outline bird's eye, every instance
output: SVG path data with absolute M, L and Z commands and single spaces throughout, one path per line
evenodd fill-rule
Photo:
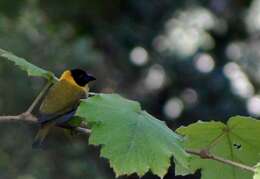
M 82 75 L 79 75 L 80 80 L 81 79 L 84 78 L 84 75 L 80 74 Z

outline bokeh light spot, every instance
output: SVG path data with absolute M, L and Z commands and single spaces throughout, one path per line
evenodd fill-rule
M 226 56 L 231 60 L 239 60 L 242 56 L 242 44 L 237 42 L 232 42 L 234 43 L 229 44 L 226 50 Z
M 148 89 L 153 90 L 160 89 L 163 85 L 165 81 L 166 77 L 165 71 L 163 67 L 160 65 L 156 64 L 151 67 L 150 68 L 147 75 L 145 79 L 145 85 Z
M 196 69 L 200 72 L 204 73 L 208 73 L 212 71 L 214 69 L 215 65 L 215 63 L 212 57 L 208 54 L 204 54 L 206 53 L 202 54 L 199 54 L 195 59 L 194 66 L 195 64 Z
M 251 33 L 259 32 L 260 28 L 260 10 L 259 12 L 260 4 L 260 0 L 255 0 L 253 1 L 252 2 L 250 8 L 247 15 L 245 19 L 245 21 L 247 25 L 248 31 Z
M 256 95 L 248 99 L 247 104 L 247 109 L 250 114 L 254 116 L 258 116 L 256 117 L 260 116 L 260 95 Z
M 254 90 L 255 91 L 253 86 L 246 75 L 242 70 L 239 65 L 233 62 L 229 62 L 231 63 L 227 63 L 224 67 L 224 73 L 226 77 L 230 80 L 231 85 L 231 89 L 233 93 L 239 96 L 244 98 L 248 98 L 252 96 L 254 94 Z
M 130 59 L 132 62 L 134 64 L 138 66 L 140 66 L 145 65 L 148 61 L 148 54 L 146 50 L 142 47 L 135 47 L 130 53 Z
M 198 99 L 198 95 L 196 91 L 194 89 L 188 88 L 186 89 L 182 92 L 181 97 L 185 104 L 189 105 L 193 105 L 197 103 Z
M 184 106 L 182 101 L 178 98 L 174 97 L 174 98 L 169 99 L 166 103 L 163 110 L 164 110 L 164 114 L 168 117 L 174 119 L 180 116 L 183 110 Z
M 177 12 L 174 16 L 165 23 L 165 33 L 159 35 L 154 39 L 153 44 L 156 50 L 161 53 L 166 52 L 169 54 L 175 54 L 180 57 L 183 58 L 189 57 L 195 54 L 199 48 L 205 50 L 209 50 L 215 47 L 215 42 L 211 35 L 206 31 L 214 29 L 220 26 L 220 27 L 224 26 L 220 24 L 221 21 L 212 13 L 206 9 L 201 7 L 194 7 L 181 11 Z

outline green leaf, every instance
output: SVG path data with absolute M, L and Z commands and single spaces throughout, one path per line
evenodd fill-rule
M 0 49 L 0 56 L 5 58 L 6 59 L 15 63 L 21 69 L 27 72 L 28 75 L 31 76 L 43 77 L 47 79 L 48 80 L 56 80 L 56 79 L 55 75 L 51 72 L 47 71 L 32 64 L 28 62 L 24 59 L 16 56 L 10 52 L 6 51 L 2 49 Z
M 76 116 L 75 116 L 72 118 L 67 122 L 69 126 L 76 127 L 80 126 L 81 122 L 82 124 L 83 118 Z
M 175 175 L 178 176 L 179 175 L 184 176 L 189 174 L 193 174 L 194 172 L 195 171 L 191 169 L 190 166 L 188 168 L 187 166 L 185 167 L 181 165 L 176 161 L 175 162 Z
M 114 94 L 100 94 L 82 101 L 76 115 L 85 118 L 86 122 L 92 126 L 92 132 L 89 141 L 90 144 L 101 145 L 101 156 L 109 159 L 111 167 L 113 168 L 117 176 L 135 173 L 141 176 L 150 170 L 155 174 L 161 177 L 165 175 L 170 165 L 170 159 L 173 155 L 175 160 L 183 166 L 187 167 L 188 160 L 190 156 L 184 151 L 181 145 L 182 138 L 176 134 L 166 126 L 164 122 L 160 121 L 141 109 L 139 103 L 131 101 Z
M 186 149 L 191 149 L 195 150 L 208 149 L 211 154 L 247 165 L 252 166 L 260 160 L 260 144 L 259 140 L 260 136 L 260 121 L 253 118 L 249 117 L 236 116 L 229 119 L 226 125 L 221 122 L 217 122 L 213 121 L 209 122 L 204 122 L 200 121 L 190 125 L 186 127 L 181 127 L 176 131 L 183 135 L 188 139 L 184 141 Z M 228 165 L 211 160 L 206 159 L 202 159 L 196 156 L 193 156 L 190 162 L 191 168 L 193 172 L 198 169 L 202 169 L 201 172 L 201 179 L 218 179 L 222 178 L 235 179 L 247 179 L 252 178 L 252 173 L 246 171 L 239 168 Z
M 260 179 L 260 163 L 259 163 L 255 166 L 256 170 L 255 168 L 255 173 L 253 177 L 253 179 Z

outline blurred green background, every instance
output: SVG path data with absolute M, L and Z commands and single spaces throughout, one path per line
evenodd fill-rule
M 167 123 L 170 128 L 175 129 L 181 125 L 186 125 L 199 120 L 224 120 L 233 115 L 250 115 L 256 117 L 260 116 L 260 14 L 260 0 L 148 0 L 112 0 L 108 1 L 96 0 L 0 0 L 0 47 L 27 59 L 32 63 L 54 72 L 58 75 L 65 69 L 79 67 L 85 69 L 96 76 L 98 80 L 92 84 L 92 91 L 109 93 L 114 92 L 131 99 L 138 100 L 147 111 Z M 32 150 L 31 144 L 38 126 L 12 122 L 0 124 L 0 179 L 111 179 L 115 176 L 107 160 L 99 158 L 99 148 L 87 145 L 87 138 L 81 135 L 70 137 L 58 130 L 52 131 L 46 142 L 46 149 L 42 151 Z M 44 84 L 44 80 L 36 78 L 28 78 L 25 73 L 15 68 L 9 63 L 0 58 L 0 115 L 15 114 L 25 111 Z M 174 177 L 174 170 L 172 166 L 165 178 L 199 178 L 199 171 L 196 175 L 183 177 Z M 148 174 L 142 178 L 149 179 L 157 179 L 152 174 Z M 137 179 L 136 174 L 128 177 L 124 176 L 120 179 Z

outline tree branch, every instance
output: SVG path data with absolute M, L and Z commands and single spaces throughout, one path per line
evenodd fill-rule
M 18 115 L 16 116 L 0 116 L 0 121 L 10 121 L 19 120 L 20 118 L 20 116 Z
M 241 169 L 249 171 L 255 173 L 255 168 L 247 165 L 245 165 L 241 163 L 236 162 L 231 160 L 225 159 L 221 157 L 213 155 L 208 152 L 208 150 L 204 150 L 198 151 L 187 149 L 186 152 L 190 154 L 198 156 L 203 159 L 209 159 L 213 160 L 229 165 L 237 167 Z
M 5 122 L 20 121 L 32 123 L 38 123 L 36 117 L 30 113 L 24 112 L 26 113 L 19 114 L 21 115 L 11 116 L 0 116 L 0 122 Z M 77 132 L 82 133 L 88 135 L 91 133 L 91 130 L 83 127 L 75 127 L 77 128 L 73 129 L 74 130 Z M 56 126 L 56 127 L 65 128 L 65 127 L 60 126 Z

